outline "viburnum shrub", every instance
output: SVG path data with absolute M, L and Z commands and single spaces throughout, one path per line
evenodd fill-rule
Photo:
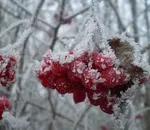
M 2 115 L 5 110 L 9 110 L 11 106 L 10 105 L 9 99 L 8 98 L 4 96 L 0 96 L 0 119 L 2 119 Z
M 14 83 L 15 81 L 16 70 L 17 64 L 17 59 L 15 55 L 11 54 L 0 54 L 0 86 L 8 86 Z
M 83 51 L 78 54 L 72 49 L 66 53 L 60 54 L 56 54 L 49 52 L 46 54 L 41 62 L 40 66 L 37 70 L 37 76 L 41 82 L 44 87 L 52 89 L 56 89 L 59 94 L 73 93 L 73 99 L 75 103 L 83 102 L 87 97 L 90 103 L 95 106 L 99 106 L 101 110 L 106 113 L 111 114 L 114 112 L 113 108 L 116 103 L 121 96 L 121 92 L 124 92 L 133 85 L 132 79 L 136 77 L 137 78 L 141 79 L 140 83 L 144 82 L 141 76 L 142 72 L 143 73 L 142 69 L 136 66 L 132 65 L 133 68 L 126 68 L 120 64 L 116 64 L 114 59 L 110 56 L 107 55 L 102 52 L 98 51 Z M 113 44 L 119 39 L 112 39 L 109 43 L 113 50 Z M 130 71 L 136 67 L 137 73 L 132 73 L 134 72 Z M 117 52 L 116 55 L 117 58 Z

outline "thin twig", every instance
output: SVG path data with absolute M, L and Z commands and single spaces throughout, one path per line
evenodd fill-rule
M 29 10 L 28 12 L 28 8 L 27 10 L 23 5 L 22 7 L 22 4 L 15 0 L 11 0 L 12 3 L 16 5 L 20 8 L 28 14 L 26 15 L 32 16 L 33 15 Z M 53 29 L 55 28 L 50 24 L 45 21 L 41 18 L 37 18 L 37 20 L 49 27 Z
M 119 14 L 111 0 L 106 0 L 112 8 L 114 10 L 114 14 L 115 13 L 121 28 L 122 28 L 123 33 L 126 29 L 123 23 Z
M 31 19 L 31 22 L 27 30 L 28 30 L 33 27 L 35 23 L 40 10 L 45 1 L 46 0 L 41 0 L 38 4 L 33 15 Z M 25 56 L 25 52 L 27 45 L 27 43 L 30 35 L 29 33 L 26 37 L 26 39 L 24 39 L 23 49 L 22 52 L 22 56 L 20 60 L 19 73 L 19 74 L 23 74 L 24 60 Z M 21 81 L 22 83 L 22 79 L 23 78 L 19 77 L 18 82 L 18 87 L 19 91 L 18 89 L 17 92 L 15 104 L 15 113 L 14 114 L 16 115 L 17 108 L 19 103 L 20 96 L 22 88 L 21 85 L 22 87 Z
M 90 8 L 90 6 L 87 7 L 76 13 L 71 16 L 67 17 L 68 18 L 63 18 L 63 20 L 64 22 L 74 18 L 80 14 L 81 14 L 89 10 Z

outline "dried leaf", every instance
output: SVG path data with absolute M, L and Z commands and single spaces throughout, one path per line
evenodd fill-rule
M 133 62 L 133 49 L 128 42 L 121 42 L 119 38 L 115 38 L 107 40 L 109 41 L 109 44 L 114 51 L 116 55 L 116 56 L 120 61 L 121 65 L 120 63 L 120 67 L 121 67 L 127 71 L 132 77 L 133 75 L 133 77 L 142 75 L 143 71 L 142 68 L 139 67 L 134 65 Z

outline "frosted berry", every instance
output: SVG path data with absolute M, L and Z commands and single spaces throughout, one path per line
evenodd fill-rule
M 11 55 L 4 55 L 0 56 L 0 84 L 3 86 L 8 86 L 14 83 L 15 81 L 16 69 L 17 65 L 17 61 L 15 57 Z
M 60 64 L 59 61 L 53 61 L 51 66 L 51 70 L 54 75 L 58 76 L 62 76 L 66 75 L 66 69 L 63 64 Z
M 113 68 L 115 67 L 113 67 L 106 69 L 106 70 L 101 72 L 101 76 L 104 80 L 104 81 L 103 85 L 108 88 L 112 88 L 118 85 L 122 85 L 122 84 L 126 83 L 126 77 L 124 72 L 122 71 L 124 70 Z
M 52 61 L 52 52 L 50 51 L 48 52 L 47 53 L 43 58 L 43 63 L 44 61 L 47 65 L 51 65 Z
M 70 66 L 70 70 L 68 72 L 68 76 L 71 81 L 76 82 L 80 82 L 81 80 L 83 71 L 85 70 L 87 66 L 84 62 L 77 60 L 76 60 L 72 62 Z
M 102 71 L 108 68 L 113 66 L 113 63 L 111 58 L 107 57 L 100 53 L 99 54 L 93 53 L 93 61 L 96 68 L 100 71 Z
M 107 96 L 109 92 L 108 89 L 104 88 L 102 89 L 100 90 L 102 91 L 88 91 L 87 94 L 89 100 L 91 104 L 96 106 L 99 105 L 101 98 L 106 97 Z
M 0 119 L 2 119 L 2 115 L 4 111 L 10 109 L 10 103 L 7 97 L 3 96 L 1 96 L 0 99 Z
M 83 76 L 82 81 L 83 84 L 86 88 L 96 90 L 96 85 L 98 84 L 100 76 L 100 74 L 97 70 L 93 69 L 88 69 L 83 72 L 83 74 L 82 78 Z
M 113 106 L 114 106 L 116 101 L 116 97 L 109 97 L 111 99 L 106 98 L 108 97 L 104 97 L 102 98 L 101 99 L 99 103 L 99 105 L 102 111 L 108 114 L 113 114 Z
M 68 93 L 71 88 L 72 87 L 69 79 L 61 77 L 62 78 L 58 78 L 56 81 L 56 90 L 59 92 L 57 93 L 64 94 Z
M 75 58 L 75 60 L 81 61 L 85 63 L 87 65 L 89 62 L 89 57 L 88 52 L 86 52 L 82 53 L 79 57 Z

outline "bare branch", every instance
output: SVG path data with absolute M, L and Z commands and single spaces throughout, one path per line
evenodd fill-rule
M 16 27 L 22 24 L 28 24 L 29 22 L 29 20 L 20 20 L 14 23 L 11 24 L 13 25 L 11 25 L 5 30 L 1 33 L 0 34 L 0 39 L 2 37 L 7 33 L 12 30 Z
M 89 7 L 87 7 L 76 13 L 71 16 L 70 16 L 67 18 L 63 18 L 63 21 L 67 21 L 74 18 L 80 14 L 81 14 L 89 10 L 90 9 L 90 5 Z
M 19 7 L 24 11 L 30 16 L 34 15 L 33 14 L 27 10 L 24 6 L 20 5 L 22 4 L 20 3 L 19 2 L 15 0 L 11 0 L 11 2 Z M 37 18 L 37 20 L 49 27 L 53 29 L 54 29 L 54 27 L 42 19 L 41 18 Z
M 123 23 L 119 14 L 111 0 L 107 0 L 105 1 L 109 2 L 110 5 L 114 11 L 118 20 L 118 23 L 120 24 L 120 28 L 121 26 L 123 33 L 126 29 Z

